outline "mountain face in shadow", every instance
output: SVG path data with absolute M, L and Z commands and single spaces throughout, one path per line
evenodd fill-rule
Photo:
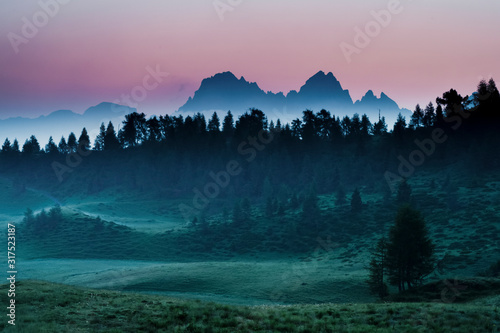
M 307 109 L 317 112 L 324 108 L 339 117 L 356 113 L 362 114 L 366 113 L 372 121 L 378 120 L 379 112 L 381 116 L 385 116 L 389 124 L 395 121 L 399 112 L 410 115 L 409 110 L 399 108 L 396 102 L 389 98 L 386 94 L 382 93 L 380 98 L 376 97 L 371 90 L 360 100 L 354 103 L 348 90 L 342 88 L 341 84 L 330 71 L 327 75 L 321 70 L 305 82 L 298 92 L 293 90 L 285 95 L 281 93 L 265 92 L 255 83 L 250 83 L 242 77 L 238 79 L 230 72 L 220 73 L 203 80 L 199 88 L 177 112 L 186 115 L 200 112 L 208 116 L 216 110 L 221 117 L 229 110 L 238 115 L 247 111 L 251 108 L 257 108 L 263 110 L 272 119 L 279 118 L 286 123 L 302 116 L 302 112 Z
M 235 75 L 230 72 L 224 72 L 215 75 L 202 81 L 200 87 L 195 93 L 193 98 L 190 97 L 186 103 L 178 109 L 181 112 L 199 112 L 215 110 L 246 110 L 251 107 L 257 107 L 261 105 L 261 108 L 277 107 L 285 102 L 285 97 L 282 93 L 276 94 L 270 92 L 266 93 L 255 83 L 251 83 L 247 81 L 242 76 L 239 80 Z
M 82 115 L 69 110 L 61 110 L 55 111 L 46 116 L 42 116 L 35 118 L 25 118 L 21 117 L 9 118 L 0 121 L 0 137 L 3 141 L 6 137 L 12 142 L 17 138 L 21 146 L 27 138 L 32 135 L 36 136 L 41 146 L 44 147 L 51 135 L 57 145 L 62 135 L 67 139 L 70 132 L 74 132 L 78 139 L 78 137 L 85 126 L 92 141 L 99 132 L 100 125 L 103 121 L 106 125 L 110 120 L 118 128 L 125 115 L 135 111 L 137 109 L 111 103 L 103 102 L 86 110 Z

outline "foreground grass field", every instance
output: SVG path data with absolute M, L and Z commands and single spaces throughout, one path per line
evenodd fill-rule
M 87 289 L 39 281 L 22 281 L 17 283 L 16 298 L 16 327 L 11 327 L 5 318 L 0 324 L 0 329 L 4 332 L 202 332 L 500 332 L 500 312 L 498 299 L 475 300 L 474 304 L 417 303 L 345 304 L 299 305 L 283 306 L 234 306 L 156 296 Z M 0 297 L 1 304 L 8 304 L 7 293 L 1 292 Z M 2 290 L 6 290 L 7 285 L 2 285 Z

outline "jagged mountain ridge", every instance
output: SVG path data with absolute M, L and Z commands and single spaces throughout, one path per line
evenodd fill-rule
M 256 83 L 246 81 L 243 76 L 239 79 L 231 72 L 218 73 L 211 77 L 203 79 L 199 88 L 176 113 L 186 115 L 200 112 L 208 116 L 214 111 L 226 113 L 229 109 L 236 115 L 241 114 L 252 108 L 258 108 L 264 111 L 270 119 L 277 118 L 288 122 L 301 116 L 303 110 L 309 109 L 317 112 L 325 108 L 337 116 L 351 115 L 355 113 L 362 114 L 366 113 L 372 121 L 378 120 L 379 113 L 386 118 L 389 125 L 395 120 L 399 112 L 408 115 L 409 110 L 399 108 L 398 104 L 383 92 L 380 97 L 376 97 L 370 89 L 361 100 L 353 102 L 348 89 L 343 89 L 341 84 L 331 72 L 327 73 L 319 71 L 305 82 L 299 91 L 293 90 L 285 94 L 281 92 L 277 93 L 263 91 Z

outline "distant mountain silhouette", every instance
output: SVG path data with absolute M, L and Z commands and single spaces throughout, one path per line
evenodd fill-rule
M 103 121 L 106 125 L 109 121 L 113 121 L 116 130 L 119 127 L 124 115 L 135 111 L 137 109 L 106 102 L 103 102 L 86 110 L 82 115 L 69 110 L 61 110 L 55 111 L 46 116 L 42 116 L 35 118 L 25 118 L 21 117 L 9 118 L 0 121 L 0 145 L 7 136 L 12 143 L 17 138 L 21 147 L 26 139 L 31 135 L 35 135 L 43 148 L 48 141 L 48 139 L 51 135 L 57 145 L 62 135 L 67 139 L 70 132 L 73 131 L 78 138 L 83 128 L 86 127 L 92 141 L 98 133 L 100 125 Z
M 399 112 L 407 116 L 411 115 L 407 109 L 400 109 L 396 102 L 389 98 L 386 94 L 382 93 L 380 98 L 376 97 L 371 90 L 360 100 L 354 103 L 348 90 L 342 88 L 341 84 L 330 71 L 327 75 L 321 70 L 305 82 L 298 92 L 294 89 L 285 95 L 281 93 L 265 92 L 255 83 L 248 82 L 242 76 L 239 80 L 230 72 L 219 73 L 202 81 L 200 87 L 177 112 L 181 114 L 192 114 L 198 112 L 204 113 L 207 117 L 216 110 L 222 117 L 229 109 L 236 115 L 246 112 L 250 108 L 258 108 L 265 112 L 270 118 L 279 118 L 283 121 L 289 122 L 296 118 L 301 117 L 304 110 L 309 109 L 317 112 L 324 108 L 339 117 L 356 113 L 362 114 L 366 113 L 373 122 L 378 120 L 379 110 L 381 115 L 386 117 L 387 122 L 391 125 L 396 119 Z

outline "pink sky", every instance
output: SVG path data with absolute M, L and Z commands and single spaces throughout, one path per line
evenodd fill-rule
M 354 44 L 355 26 L 363 29 L 373 18 L 369 12 L 385 9 L 392 0 L 346 0 L 336 1 L 314 0 L 301 1 L 293 0 L 222 0 L 158 0 L 134 1 L 129 0 L 83 1 L 42 0 L 38 1 L 2 1 L 0 7 L 0 118 L 46 114 L 61 108 L 80 112 L 103 101 L 114 101 L 141 85 L 149 67 L 158 67 L 171 74 L 138 105 L 139 110 L 148 114 L 173 113 L 197 89 L 203 78 L 228 70 L 251 81 L 257 82 L 262 89 L 275 92 L 299 89 L 308 78 L 320 70 L 333 72 L 355 101 L 371 88 L 377 95 L 383 91 L 402 106 L 413 109 L 416 103 L 425 104 L 452 87 L 464 94 L 472 93 L 480 79 L 493 77 L 500 81 L 500 19 L 500 2 L 490 0 L 460 1 L 400 0 L 400 13 L 392 15 L 391 21 L 348 63 L 340 48 L 342 42 Z M 68 2 L 60 5 L 55 15 L 15 51 L 9 38 L 13 33 L 22 36 L 23 18 L 33 23 L 34 17 L 43 18 L 41 3 L 57 3 Z M 221 20 L 213 4 L 217 3 L 237 3 L 232 10 L 224 13 Z

